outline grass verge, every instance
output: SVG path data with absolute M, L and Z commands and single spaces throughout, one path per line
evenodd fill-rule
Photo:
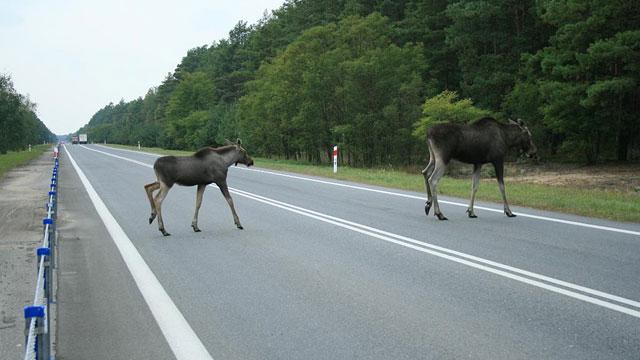
M 16 167 L 26 163 L 40 156 L 42 153 L 51 149 L 53 145 L 47 144 L 43 145 L 32 146 L 32 151 L 16 151 L 18 152 L 11 151 L 4 154 L 0 154 L 0 179 L 2 179 L 7 172 Z
M 510 204 L 612 220 L 630 222 L 640 222 L 640 195 L 632 192 L 608 191 L 567 186 L 557 186 L 521 183 L 506 183 L 507 198 Z M 420 192 L 425 192 L 422 174 L 413 174 L 396 170 L 341 167 L 336 175 L 330 166 L 320 166 L 288 160 L 279 160 L 263 158 L 254 158 L 255 164 L 259 167 L 321 177 Z M 471 179 L 461 179 L 444 177 L 439 186 L 439 194 L 468 199 L 471 191 Z M 495 179 L 482 179 L 476 199 L 501 203 L 502 199 Z M 142 151 L 151 152 L 166 155 L 189 155 L 194 152 L 142 147 Z M 136 150 L 138 147 L 109 144 L 109 146 Z

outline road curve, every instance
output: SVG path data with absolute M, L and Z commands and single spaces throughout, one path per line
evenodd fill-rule
M 337 359 L 638 359 L 640 348 L 640 224 L 625 224 L 514 207 L 521 216 L 511 219 L 494 210 L 501 205 L 481 203 L 477 219 L 468 219 L 459 203 L 465 200 L 450 199 L 441 206 L 451 221 L 441 222 L 424 216 L 422 194 L 256 169 L 230 168 L 228 182 L 244 230 L 235 229 L 229 208 L 215 185 L 206 189 L 199 222 L 202 233 L 194 233 L 190 226 L 195 200 L 195 188 L 173 187 L 162 207 L 165 224 L 172 237 L 162 237 L 155 223 L 148 226 L 149 205 L 142 186 L 154 180 L 152 165 L 157 156 L 94 145 L 67 145 L 62 156 L 60 190 L 61 216 L 61 230 L 58 358 L 92 358 Z M 104 225 L 85 188 L 88 182 L 122 234 Z

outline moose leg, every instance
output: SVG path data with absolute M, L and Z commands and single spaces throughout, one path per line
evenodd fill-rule
M 437 188 L 439 181 L 443 175 L 446 169 L 447 164 L 440 158 L 436 157 L 435 166 L 433 172 L 429 178 L 429 184 L 432 190 L 432 200 L 434 208 L 434 215 L 440 220 L 447 220 L 440 210 L 439 205 L 437 198 Z
M 232 213 L 234 220 L 234 222 L 238 229 L 243 229 L 243 228 L 240 222 L 237 214 L 235 210 L 233 201 L 228 190 L 228 188 L 226 182 L 225 182 L 218 184 L 218 185 L 223 195 L 228 203 Z
M 194 231 L 196 232 L 200 232 L 201 230 L 199 229 L 197 224 L 198 218 L 199 209 L 201 205 L 203 194 L 206 188 L 206 184 L 199 184 L 197 188 L 196 204 L 194 217 L 191 225 Z
M 474 212 L 474 202 L 476 193 L 478 188 L 480 176 L 480 172 L 482 165 L 483 164 L 474 164 L 474 168 L 472 178 L 472 192 L 471 197 L 470 204 L 466 212 L 467 212 L 469 218 L 477 218 L 477 217 Z
M 144 185 L 145 191 L 146 193 L 150 203 L 151 209 L 151 214 L 149 218 L 149 224 L 151 224 L 155 218 L 157 213 L 156 210 L 154 201 L 153 196 L 153 192 L 159 189 L 161 185 L 157 181 L 152 183 Z
M 154 198 L 155 203 L 155 207 L 157 212 L 158 223 L 159 231 L 165 236 L 171 235 L 165 231 L 162 215 L 161 206 L 167 194 L 170 189 L 171 188 L 162 182 L 160 182 L 160 190 L 155 199 Z
M 422 172 L 424 179 L 426 189 L 427 193 L 427 200 L 425 204 L 425 212 L 427 216 L 428 216 L 432 203 L 432 196 L 431 189 L 429 183 L 429 178 L 433 172 L 435 165 L 435 160 L 433 155 L 430 150 L 430 159 L 428 164 L 426 168 Z
M 516 215 L 512 213 L 509 207 L 506 196 L 504 182 L 503 178 L 504 172 L 504 165 L 502 161 L 494 162 L 494 166 L 499 187 L 502 197 L 503 197 L 504 209 L 505 214 L 509 217 L 515 217 Z

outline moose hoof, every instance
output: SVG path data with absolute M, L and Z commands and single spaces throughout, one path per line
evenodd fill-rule
M 440 220 L 448 220 L 448 218 L 447 218 L 441 213 L 436 213 L 435 216 L 438 216 L 436 217 Z
M 431 202 L 429 201 L 428 200 L 425 204 L 424 211 L 425 209 L 425 213 L 428 217 L 430 210 L 431 206 Z
M 237 225 L 237 228 L 241 230 L 243 230 L 244 229 L 242 225 Z
M 516 215 L 510 212 L 505 212 L 506 216 L 510 217 L 511 218 L 516 217 Z
M 152 214 L 149 218 L 148 221 L 149 219 L 149 224 L 151 224 L 155 218 L 156 216 L 156 214 Z
M 170 236 L 171 234 L 167 232 L 163 229 L 160 229 L 160 231 L 163 235 L 164 236 Z
M 469 218 L 477 218 L 477 215 L 474 215 L 476 214 L 472 211 L 468 209 L 466 212 L 467 213 Z
M 201 232 L 201 231 L 196 225 L 192 225 L 192 227 L 195 233 L 196 232 Z

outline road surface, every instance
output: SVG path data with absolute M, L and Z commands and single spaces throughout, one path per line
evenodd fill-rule
M 478 203 L 476 220 L 466 218 L 464 200 L 444 198 L 441 207 L 450 220 L 443 223 L 424 215 L 422 194 L 237 166 L 230 168 L 228 182 L 244 230 L 236 229 L 229 209 L 216 185 L 207 188 L 199 218 L 200 234 L 190 228 L 195 202 L 195 188 L 173 187 L 162 207 L 168 238 L 147 222 L 150 210 L 142 185 L 154 181 L 153 169 L 154 155 L 91 145 L 67 145 L 62 153 L 60 183 L 60 262 L 58 359 L 104 358 L 117 359 L 612 359 L 640 359 L 640 224 L 625 224 L 515 207 L 516 219 L 503 216 L 500 204 Z

